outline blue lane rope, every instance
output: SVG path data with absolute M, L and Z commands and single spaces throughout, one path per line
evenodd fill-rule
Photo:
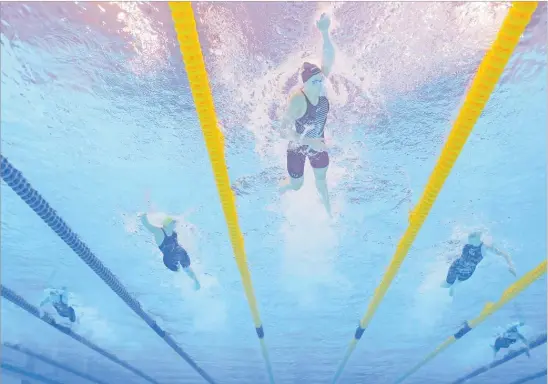
M 20 296 L 10 289 L 0 284 L 0 288 L 1 296 L 13 303 L 34 316 L 86 346 L 100 354 L 115 363 L 125 368 L 144 379 L 155 384 L 159 384 L 154 379 L 121 360 L 114 355 L 97 346 L 81 336 L 75 333 L 68 328 L 57 324 L 53 318 L 49 314 L 45 313 L 43 317 L 40 317 L 39 310 L 26 301 Z
M 49 365 L 60 369 L 87 380 L 93 383 L 98 384 L 108 384 L 86 373 L 80 372 L 47 357 L 36 353 L 32 351 L 27 348 L 17 345 L 9 343 L 4 343 L 3 346 L 12 350 L 22 353 L 35 359 L 43 362 Z
M 501 358 L 489 364 L 482 366 L 478 368 L 472 372 L 454 381 L 450 384 L 460 384 L 465 382 L 485 372 L 509 361 L 525 353 L 528 350 L 525 348 L 518 349 L 520 350 L 511 351 Z M 529 343 L 529 348 L 532 349 L 537 347 L 546 343 L 547 339 L 547 334 L 545 333 L 540 335 Z
M 211 384 L 216 384 L 213 380 L 203 369 L 198 366 L 190 356 L 179 347 L 176 343 L 147 313 L 142 310 L 139 302 L 133 298 L 115 276 L 93 253 L 84 242 L 80 240 L 79 236 L 74 232 L 70 228 L 57 213 L 33 187 L 29 184 L 20 171 L 15 168 L 4 156 L 0 154 L 0 170 L 2 178 L 23 201 L 39 216 L 107 285 L 159 336 L 181 357 L 207 381 Z
M 539 378 L 547 375 L 547 371 L 545 368 L 544 370 L 528 376 L 520 379 L 511 383 L 512 384 L 522 384 L 537 378 Z
M 48 378 L 42 375 L 37 374 L 29 371 L 25 369 L 11 365 L 12 364 L 2 362 L 1 367 L 4 369 L 32 379 L 38 381 L 48 384 L 63 384 L 63 383 Z

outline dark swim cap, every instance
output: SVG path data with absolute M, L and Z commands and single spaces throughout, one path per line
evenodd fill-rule
M 301 77 L 303 82 L 304 83 L 310 79 L 313 76 L 317 74 L 321 73 L 321 69 L 317 66 L 308 62 L 304 62 L 306 63 L 303 63 L 303 68 L 301 73 Z

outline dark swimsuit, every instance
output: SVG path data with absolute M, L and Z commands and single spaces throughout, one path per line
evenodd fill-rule
M 312 104 L 303 92 L 307 103 L 307 108 L 305 114 L 295 122 L 295 126 L 296 132 L 300 135 L 304 135 L 305 138 L 324 138 L 324 130 L 330 106 L 328 99 L 324 96 L 319 97 L 317 105 Z M 306 157 L 308 158 L 312 167 L 317 169 L 322 168 L 326 168 L 329 164 L 329 154 L 325 151 L 318 152 L 313 150 L 308 145 L 296 146 L 295 142 L 290 142 L 287 151 L 287 168 L 289 175 L 293 178 L 299 178 L 303 176 Z
M 56 301 L 52 303 L 53 306 L 56 310 L 60 317 L 69 318 L 71 322 L 75 322 L 76 318 L 75 312 L 73 308 L 70 306 L 64 303 L 62 299 L 62 295 L 59 295 L 59 301 Z
M 179 271 L 179 264 L 184 268 L 190 267 L 190 259 L 185 249 L 178 244 L 177 235 L 178 234 L 174 231 L 169 237 L 162 228 L 164 236 L 162 243 L 159 248 L 163 254 L 163 261 L 166 267 L 171 270 L 175 272 Z
M 517 326 L 513 326 L 515 327 L 512 327 L 508 330 L 501 336 L 497 337 L 496 342 L 495 340 L 494 348 L 496 352 L 503 348 L 507 348 L 511 346 L 512 344 L 516 343 L 519 337 L 519 333 L 517 329 Z
M 449 269 L 446 280 L 447 284 L 453 284 L 456 280 L 463 281 L 468 280 L 473 274 L 478 264 L 483 259 L 482 248 L 483 242 L 478 246 L 467 244 L 463 247 L 461 257 L 454 261 Z

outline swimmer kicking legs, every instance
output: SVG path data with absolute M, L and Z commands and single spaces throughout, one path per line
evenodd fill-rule
M 140 214 L 141 221 L 144 227 L 152 233 L 159 248 L 163 255 L 163 261 L 165 266 L 170 270 L 176 272 L 181 268 L 194 282 L 194 290 L 200 290 L 200 284 L 195 274 L 190 265 L 191 263 L 190 258 L 187 252 L 178 242 L 177 234 L 175 230 L 175 220 L 170 217 L 166 217 L 163 222 L 161 227 L 157 227 L 151 224 L 148 219 L 146 214 Z
M 323 51 L 321 68 L 313 64 L 307 62 L 303 64 L 301 73 L 302 87 L 292 90 L 281 127 L 283 135 L 289 139 L 286 162 L 289 179 L 280 187 L 280 194 L 290 190 L 299 190 L 303 183 L 305 162 L 307 157 L 313 169 L 316 181 L 316 187 L 327 212 L 331 216 L 331 209 L 326 179 L 327 171 L 329 164 L 329 156 L 325 144 L 324 131 L 330 104 L 324 92 L 323 83 L 325 79 L 329 74 L 333 65 L 335 53 L 329 34 L 330 18 L 324 13 L 316 25 L 321 32 L 323 39 Z

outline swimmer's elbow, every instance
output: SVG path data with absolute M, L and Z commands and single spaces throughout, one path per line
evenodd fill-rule
M 322 71 L 326 77 L 331 71 L 334 62 L 335 56 L 335 49 L 331 39 L 327 30 L 323 34 L 323 41 L 322 64 Z
M 146 214 L 145 214 L 141 216 L 141 222 L 143 225 L 147 230 L 152 231 L 154 230 L 154 228 L 149 221 Z
M 505 257 L 506 259 L 507 255 L 505 253 L 493 245 L 485 245 L 484 243 L 484 245 L 487 249 L 488 250 L 495 254 L 499 256 Z
M 329 76 L 331 72 L 334 62 L 334 60 L 335 56 L 334 51 L 329 51 L 324 53 L 324 56 L 322 62 L 322 72 L 325 76 Z

